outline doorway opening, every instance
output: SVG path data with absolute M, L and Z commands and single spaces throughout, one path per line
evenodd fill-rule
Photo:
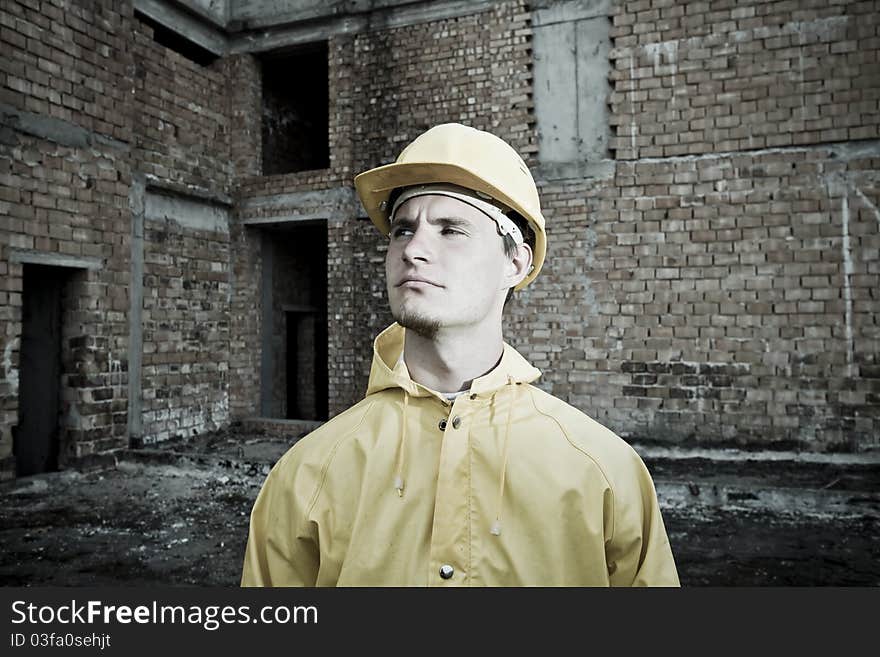
M 25 476 L 58 470 L 60 435 L 59 425 L 61 396 L 62 299 L 64 287 L 70 272 L 69 268 L 29 264 L 24 264 L 23 269 L 22 324 L 19 376 L 19 420 L 13 439 L 13 452 L 15 456 L 17 476 Z
M 287 398 L 286 419 L 297 419 L 315 420 L 327 418 L 327 394 L 318 394 L 327 390 L 327 367 L 318 367 L 319 363 L 326 364 L 327 348 L 326 315 L 321 316 L 319 309 L 313 306 L 296 307 L 292 306 L 285 306 L 286 330 L 286 385 Z
M 327 259 L 327 223 L 320 220 L 271 227 L 265 230 L 262 243 L 263 287 L 263 345 L 261 403 L 263 417 L 318 421 L 328 420 L 328 406 Z

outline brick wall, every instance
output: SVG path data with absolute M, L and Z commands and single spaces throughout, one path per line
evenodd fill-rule
M 356 35 L 353 41 L 354 56 L 352 72 L 357 121 L 354 130 L 356 172 L 393 161 L 406 144 L 428 128 L 438 123 L 453 121 L 500 133 L 525 157 L 538 151 L 530 123 L 531 60 L 529 14 L 520 2 L 504 2 L 472 15 Z
M 125 37 L 131 26 L 131 9 L 111 2 L 73 3 L 57 0 L 38 3 L 32 0 L 9 0 L 0 9 L 0 39 L 4 43 L 2 104 L 70 122 L 84 129 L 125 142 L 130 139 L 131 127 L 127 93 L 131 86 L 126 80 L 126 67 L 131 61 Z
M 146 174 L 150 186 L 185 195 L 193 193 L 224 199 L 229 194 L 234 161 L 228 136 L 226 62 L 205 69 L 150 41 L 150 30 L 134 19 L 130 3 L 34 2 L 23 0 L 5 3 L 0 10 L 0 36 L 5 54 L 0 65 L 0 103 L 4 112 L 0 148 L 0 267 L 2 277 L 0 349 L 3 355 L 0 385 L 0 452 L 5 476 L 12 475 L 12 428 L 18 423 L 18 370 L 21 327 L 22 261 L 49 257 L 48 264 L 62 264 L 66 282 L 62 302 L 61 463 L 127 444 L 130 279 L 132 264 L 132 176 Z M 226 421 L 226 374 L 228 359 L 229 237 L 205 231 L 180 229 L 175 221 L 148 226 L 144 277 L 145 319 L 160 307 L 169 314 L 162 328 L 146 325 L 144 384 L 146 424 L 154 440 L 181 431 L 210 429 Z
M 548 260 L 539 279 L 514 299 L 507 312 L 507 338 L 546 372 L 540 385 L 593 415 L 623 435 L 641 441 L 815 449 L 869 449 L 877 444 L 878 153 L 878 2 L 747 3 L 622 0 L 611 4 L 610 175 L 595 177 L 539 180 L 549 235 Z M 329 171 L 244 180 L 244 199 L 348 185 L 354 173 L 392 161 L 406 143 L 435 122 L 459 121 L 496 132 L 537 165 L 531 70 L 529 14 L 519 3 L 501 3 L 475 15 L 330 39 L 331 165 Z M 368 222 L 337 212 L 328 223 L 330 414 L 340 411 L 364 394 L 372 337 L 390 321 L 384 289 L 384 245 Z M 247 217 L 284 216 L 292 211 L 281 202 L 273 209 L 248 210 Z M 340 155 L 347 133 L 352 150 Z
M 127 309 L 127 299 L 123 290 L 96 280 L 96 276 L 84 270 L 74 270 L 67 273 L 62 302 L 62 375 L 61 384 L 62 402 L 59 432 L 59 465 L 63 466 L 71 460 L 127 445 L 127 418 L 128 374 L 126 370 L 127 360 L 127 331 L 123 337 L 121 317 Z M 96 293 L 113 294 L 112 310 L 108 310 L 106 305 L 90 301 Z M 100 328 L 110 319 L 114 324 L 114 335 Z
M 183 186 L 193 186 L 224 194 L 230 191 L 232 167 L 228 135 L 229 127 L 226 72 L 220 60 L 209 66 L 202 66 L 152 40 L 152 28 L 136 20 L 133 36 L 135 107 L 136 160 L 143 173 Z
M 877 446 L 880 373 L 877 355 L 880 234 L 880 101 L 878 2 L 676 2 L 672 0 L 620 0 L 611 4 L 610 173 L 605 177 L 539 179 L 550 240 L 543 274 L 508 307 L 507 338 L 546 372 L 541 385 L 632 439 L 663 442 L 863 450 Z M 390 322 L 384 285 L 384 242 L 348 193 L 355 173 L 393 160 L 408 141 L 436 122 L 457 121 L 493 131 L 538 165 L 529 10 L 521 1 L 498 2 L 472 15 L 328 38 L 330 164 L 326 169 L 262 177 L 260 58 L 235 54 L 204 68 L 155 43 L 128 4 L 12 1 L 0 8 L 0 41 L 9 55 L 0 61 L 0 275 L 0 456 L 8 472 L 17 408 L 23 250 L 74 257 L 99 265 L 71 271 L 64 293 L 62 422 L 65 456 L 83 456 L 126 443 L 123 418 L 128 407 L 129 305 L 132 240 L 132 176 L 144 177 L 147 191 L 230 212 L 228 231 L 201 226 L 197 215 L 146 217 L 144 226 L 142 411 L 146 441 L 209 429 L 260 411 L 262 229 L 244 224 L 296 217 L 326 220 L 330 415 L 344 409 L 364 395 L 374 335 Z
M 758 2 L 638 0 L 615 3 L 612 32 L 615 91 L 610 98 L 616 135 L 612 141 L 618 158 L 653 157 L 820 143 L 880 137 L 880 110 L 877 103 L 878 43 L 877 2 Z
M 199 218 L 214 213 L 217 199 L 226 199 L 231 190 L 233 169 L 229 132 L 228 68 L 221 60 L 205 67 L 152 40 L 152 28 L 138 21 L 133 36 L 135 106 L 135 166 L 147 179 L 147 194 L 160 193 L 182 201 L 178 209 L 160 217 L 147 217 L 144 227 L 143 292 L 142 442 L 147 443 L 214 430 L 229 423 L 228 380 L 230 332 L 229 312 L 231 252 L 228 226 L 200 226 Z
M 574 183 L 542 186 L 550 247 L 547 267 L 535 285 L 521 293 L 512 309 L 513 340 L 546 372 L 542 385 L 626 436 L 642 441 L 827 449 L 865 449 L 875 444 L 877 427 L 878 245 L 878 159 L 840 150 L 802 148 L 786 152 L 762 152 L 653 161 L 619 162 L 615 178 L 589 185 Z M 670 192 L 676 181 L 691 180 L 698 191 L 684 198 Z
M 240 222 L 241 216 L 237 207 L 233 207 L 229 229 L 230 233 L 231 264 L 229 370 L 229 405 L 231 417 L 246 417 L 256 415 L 260 405 L 260 353 L 256 346 L 260 344 L 261 276 L 260 236 L 258 231 L 247 228 Z M 253 55 L 242 54 L 224 58 L 223 63 L 228 86 L 229 144 L 231 161 L 235 181 L 249 180 L 260 173 L 261 151 L 261 130 L 260 123 L 261 91 L 259 62 Z M 233 192 L 236 198 L 240 198 L 239 185 Z
M 3 464 L 0 479 L 14 475 L 12 429 L 18 422 L 18 393 L 23 264 L 12 257 L 13 249 L 40 252 L 56 259 L 93 259 L 99 263 L 96 269 L 67 268 L 62 318 L 61 462 L 125 444 L 125 412 L 127 396 L 127 298 L 129 241 L 128 194 L 130 181 L 129 150 L 131 127 L 126 70 L 131 61 L 124 36 L 130 28 L 130 9 L 110 2 L 81 3 L 9 1 L 0 6 L 0 41 L 4 54 L 0 62 L 0 96 L 4 117 L 0 140 L 0 310 L 3 319 L 0 334 L 0 458 Z
M 617 2 L 613 10 L 612 146 L 617 159 L 613 175 L 606 179 L 542 182 L 549 245 L 547 265 L 535 284 L 522 293 L 511 309 L 512 338 L 546 373 L 542 385 L 626 436 L 644 442 L 824 450 L 863 450 L 877 447 L 880 382 L 877 377 L 880 193 L 878 127 L 878 3 L 793 3 L 669 2 Z
M 227 424 L 229 419 L 227 380 L 229 343 L 228 301 L 230 288 L 229 277 L 229 240 L 227 231 L 194 230 L 168 220 L 145 222 L 143 330 L 143 360 L 142 383 L 144 444 L 176 437 L 186 437 L 217 429 Z

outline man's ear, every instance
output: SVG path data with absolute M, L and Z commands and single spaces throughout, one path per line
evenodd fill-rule
M 505 279 L 505 288 L 516 287 L 528 274 L 531 270 L 533 261 L 533 253 L 531 247 L 525 243 L 517 247 L 516 255 L 512 259 L 508 259 L 508 262 Z

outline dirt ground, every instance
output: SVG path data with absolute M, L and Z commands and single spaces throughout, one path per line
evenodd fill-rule
M 219 434 L 184 445 L 167 444 L 162 449 L 126 452 L 115 469 L 86 473 L 68 471 L 22 478 L 0 494 L 0 584 L 7 586 L 74 586 L 89 585 L 146 586 L 237 586 L 246 541 L 249 512 L 268 469 L 289 443 L 264 437 Z M 683 586 L 718 586 L 876 586 L 880 585 L 880 518 L 875 514 L 812 514 L 744 508 L 666 505 L 661 494 L 664 517 Z

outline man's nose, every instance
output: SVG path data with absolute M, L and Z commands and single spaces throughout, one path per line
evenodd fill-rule
M 416 261 L 429 262 L 431 259 L 432 248 L 430 242 L 430 237 L 427 230 L 421 227 L 417 227 L 406 242 L 402 251 L 402 259 L 406 262 L 412 262 Z

